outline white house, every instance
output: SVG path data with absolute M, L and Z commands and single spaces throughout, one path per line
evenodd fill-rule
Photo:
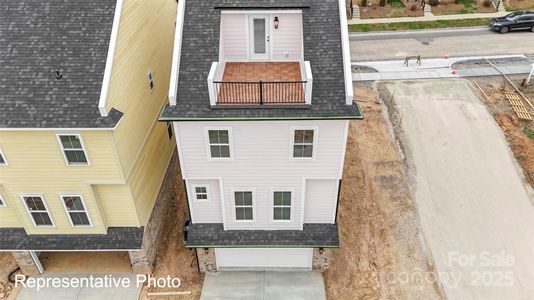
M 163 109 L 160 121 L 173 121 L 180 159 L 181 171 L 186 188 L 191 222 L 188 227 L 187 247 L 196 248 L 200 271 L 255 269 L 274 269 L 325 270 L 329 261 L 329 248 L 340 247 L 336 219 L 338 199 L 342 176 L 349 120 L 361 118 L 361 114 L 353 99 L 346 19 L 344 1 L 332 0 L 288 0 L 264 1 L 236 0 L 192 1 L 180 0 L 178 10 L 169 104 Z

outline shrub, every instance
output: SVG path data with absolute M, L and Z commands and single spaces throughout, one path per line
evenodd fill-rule
M 454 3 L 456 4 L 460 4 L 461 3 L 460 0 L 455 0 Z
M 385 6 L 386 4 L 386 0 L 380 0 L 379 3 L 380 6 Z
M 432 6 L 436 6 L 439 5 L 439 0 L 429 0 L 429 4 Z
M 409 9 L 411 9 L 409 10 L 413 12 L 417 11 L 417 6 L 419 5 L 415 4 L 412 4 Z
M 487 8 L 490 7 L 491 7 L 492 3 L 491 5 L 491 0 L 486 0 L 483 2 L 483 6 Z
M 368 1 L 366 0 L 362 0 L 361 3 L 362 8 L 363 7 L 367 7 L 368 3 Z

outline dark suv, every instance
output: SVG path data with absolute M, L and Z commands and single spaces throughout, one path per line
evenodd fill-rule
M 497 31 L 503 34 L 513 30 L 524 30 L 528 29 L 534 32 L 534 11 L 517 11 L 500 18 L 492 19 L 489 25 L 492 30 Z

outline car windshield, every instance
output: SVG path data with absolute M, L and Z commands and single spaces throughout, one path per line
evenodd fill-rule
M 511 13 L 505 16 L 506 19 L 511 21 L 515 20 L 515 19 L 523 14 L 523 12 L 514 12 L 512 13 Z

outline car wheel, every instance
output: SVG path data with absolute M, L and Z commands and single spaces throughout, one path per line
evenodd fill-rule
M 509 27 L 507 26 L 502 26 L 504 27 L 500 28 L 499 32 L 502 34 L 508 33 L 509 31 Z

